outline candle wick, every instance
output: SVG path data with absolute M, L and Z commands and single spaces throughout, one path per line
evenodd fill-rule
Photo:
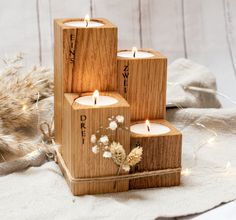
M 88 21 L 86 19 L 86 27 L 88 27 Z
M 147 126 L 148 132 L 150 132 L 150 128 L 148 124 Z
M 95 96 L 94 101 L 94 105 L 98 104 L 97 103 L 97 98 Z
M 133 53 L 133 57 L 134 59 L 136 55 L 136 51 L 134 51 Z

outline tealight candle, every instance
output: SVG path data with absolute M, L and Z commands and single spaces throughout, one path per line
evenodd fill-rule
M 154 56 L 154 54 L 150 52 L 146 51 L 141 51 L 143 50 L 138 51 L 136 47 L 133 47 L 132 50 L 122 51 L 121 51 L 117 53 L 118 57 L 131 58 L 149 58 Z
M 86 15 L 83 21 L 73 21 L 65 22 L 64 24 L 71 27 L 80 27 L 85 28 L 96 27 L 100 27 L 104 25 L 103 23 L 96 21 L 91 21 L 89 15 Z
M 133 124 L 130 128 L 131 132 L 142 135 L 151 135 L 149 136 L 165 134 L 169 132 L 170 132 L 170 128 L 164 125 L 156 123 L 150 123 L 149 120 L 146 120 L 146 122 L 142 123 Z
M 109 96 L 105 96 L 101 95 L 100 97 L 98 90 L 95 90 L 93 94 L 91 95 L 86 96 L 82 96 L 76 99 L 75 102 L 81 105 L 92 106 L 97 107 L 104 106 L 108 106 L 116 104 L 119 101 L 113 97 Z

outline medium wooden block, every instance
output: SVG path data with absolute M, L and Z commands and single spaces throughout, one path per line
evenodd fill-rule
M 55 137 L 57 143 L 61 143 L 62 113 L 64 93 L 68 93 L 91 92 L 97 89 L 101 91 L 117 91 L 117 27 L 105 19 L 93 19 L 91 20 L 103 23 L 104 25 L 100 27 L 72 27 L 65 24 L 67 22 L 84 20 L 82 19 L 56 19 L 54 22 L 54 71 L 55 93 Z
M 63 125 L 61 153 L 63 159 L 70 174 L 74 178 L 87 178 L 92 177 L 116 175 L 117 167 L 112 160 L 102 157 L 102 154 L 96 154 L 92 153 L 92 144 L 90 141 L 91 135 L 96 133 L 100 126 L 107 128 L 109 124 L 108 117 L 119 115 L 123 115 L 125 118 L 124 126 L 129 127 L 130 121 L 130 108 L 128 103 L 122 96 L 117 93 L 111 92 L 107 93 L 105 92 L 100 95 L 107 95 L 117 99 L 119 101 L 113 105 L 98 107 L 81 105 L 74 102 L 78 95 L 73 93 L 64 95 Z M 116 188 L 114 190 L 114 182 L 98 183 L 76 183 L 69 180 L 72 178 L 66 178 L 74 195 L 92 194 L 113 192 L 126 191 L 129 185 L 128 180 L 121 181 L 117 182 Z M 120 142 L 124 147 L 124 148 L 128 153 L 130 150 L 130 133 L 124 130 L 120 129 L 113 134 L 116 140 Z M 90 93 L 84 93 L 80 96 L 88 95 Z
M 182 134 L 166 120 L 155 120 L 151 122 L 154 122 L 163 125 L 167 126 L 171 130 L 169 132 L 164 134 L 158 135 L 148 136 L 131 133 L 131 147 L 137 146 L 137 144 L 143 147 L 143 152 L 142 161 L 130 172 L 139 172 L 159 170 L 173 168 L 180 168 L 181 166 L 182 137 Z M 130 180 L 130 189 L 135 189 L 157 187 L 163 187 L 176 186 L 180 184 L 180 172 L 175 172 L 177 173 L 170 174 Z M 130 124 L 132 125 L 139 122 L 137 122 Z
M 130 105 L 131 111 L 131 120 L 135 121 L 139 120 L 150 119 L 161 119 L 165 118 L 166 110 L 166 93 L 167 71 L 167 58 L 158 52 L 153 50 L 143 50 L 138 51 L 144 51 L 152 53 L 155 56 L 147 58 L 131 58 L 117 57 L 118 84 L 118 90 L 122 96 L 126 98 Z M 117 52 L 128 51 L 126 50 L 122 50 Z

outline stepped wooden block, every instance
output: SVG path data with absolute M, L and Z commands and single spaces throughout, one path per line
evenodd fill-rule
M 60 166 L 61 166 L 71 190 L 74 195 L 92 194 L 124 191 L 128 190 L 129 184 L 128 180 L 121 181 L 117 182 L 116 188 L 114 190 L 114 182 L 99 182 L 93 183 L 89 182 L 77 182 L 73 179 L 80 178 L 86 178 L 106 176 L 116 175 L 117 170 L 117 166 L 113 163 L 112 159 L 107 159 L 102 157 L 102 153 L 98 154 L 95 154 L 91 151 L 92 147 L 90 140 L 92 134 L 96 134 L 96 131 L 102 126 L 107 129 L 109 122 L 108 118 L 112 116 L 121 115 L 125 117 L 124 125 L 129 127 L 130 121 L 130 107 L 126 100 L 120 95 L 114 92 L 105 92 L 100 94 L 103 95 L 110 96 L 118 100 L 118 102 L 112 105 L 106 106 L 88 106 L 79 104 L 74 101 L 79 95 L 74 93 L 64 94 L 63 119 L 62 145 L 60 150 L 61 156 L 61 161 L 59 161 Z M 128 153 L 130 150 L 130 133 L 123 130 L 116 130 L 116 140 L 122 144 Z M 79 96 L 87 95 L 90 93 L 84 93 Z
M 96 27 L 75 27 L 66 25 L 67 22 L 84 20 L 82 19 L 56 19 L 54 22 L 54 71 L 55 93 L 55 137 L 57 143 L 61 143 L 62 113 L 64 93 L 70 93 L 91 92 L 97 89 L 101 91 L 117 91 L 117 27 L 105 19 L 92 19 L 91 21 L 101 22 L 104 26 Z
M 148 52 L 153 54 L 153 57 L 143 58 L 130 58 L 122 57 L 118 56 L 117 66 L 118 76 L 118 90 L 122 96 L 126 98 L 130 105 L 131 109 L 131 120 L 135 121 L 139 120 L 150 119 L 161 119 L 165 118 L 166 110 L 166 93 L 167 71 L 167 58 L 158 52 L 151 50 L 138 50 Z M 128 51 L 126 50 L 117 51 L 120 52 Z
M 155 120 L 151 122 L 153 122 L 166 126 L 171 130 L 167 133 L 158 135 L 149 136 L 141 135 L 131 132 L 131 146 L 133 147 L 139 145 L 143 147 L 143 154 L 142 161 L 130 172 L 139 172 L 159 170 L 166 169 L 177 168 L 181 168 L 181 158 L 182 140 L 182 136 L 180 132 L 175 128 L 166 120 Z M 176 186 L 180 184 L 180 178 L 181 174 L 179 170 L 179 172 L 157 176 L 150 177 L 130 180 L 130 189 L 136 189 L 158 187 L 163 187 Z M 131 123 L 131 125 L 138 123 L 139 122 L 134 122 L 136 123 Z

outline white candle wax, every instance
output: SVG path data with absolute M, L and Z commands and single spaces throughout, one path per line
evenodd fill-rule
M 97 107 L 103 106 L 107 106 L 115 104 L 119 101 L 118 100 L 112 97 L 108 96 L 102 96 L 102 95 L 98 97 L 97 102 L 95 105 L 93 96 L 83 96 L 76 99 L 75 102 L 81 105 L 92 106 L 99 106 Z
M 70 21 L 72 22 L 68 22 L 64 23 L 65 25 L 73 27 L 81 27 L 85 28 L 95 27 L 100 27 L 104 25 L 103 23 L 94 21 L 90 21 L 88 22 L 88 26 L 86 27 L 86 22 L 84 21 Z
M 144 123 L 140 123 L 132 125 L 130 128 L 131 132 L 138 134 L 145 135 L 158 135 L 167 133 L 171 130 L 168 127 L 160 124 L 154 123 L 150 123 L 149 128 L 150 126 L 150 130 L 149 132 L 146 124 L 144 121 Z
M 120 51 L 122 52 L 118 52 L 117 54 L 119 57 L 130 58 L 135 58 L 133 59 L 138 58 L 149 58 L 154 56 L 155 55 L 149 52 L 142 51 L 138 51 L 135 53 L 135 57 L 133 57 L 133 51 Z

